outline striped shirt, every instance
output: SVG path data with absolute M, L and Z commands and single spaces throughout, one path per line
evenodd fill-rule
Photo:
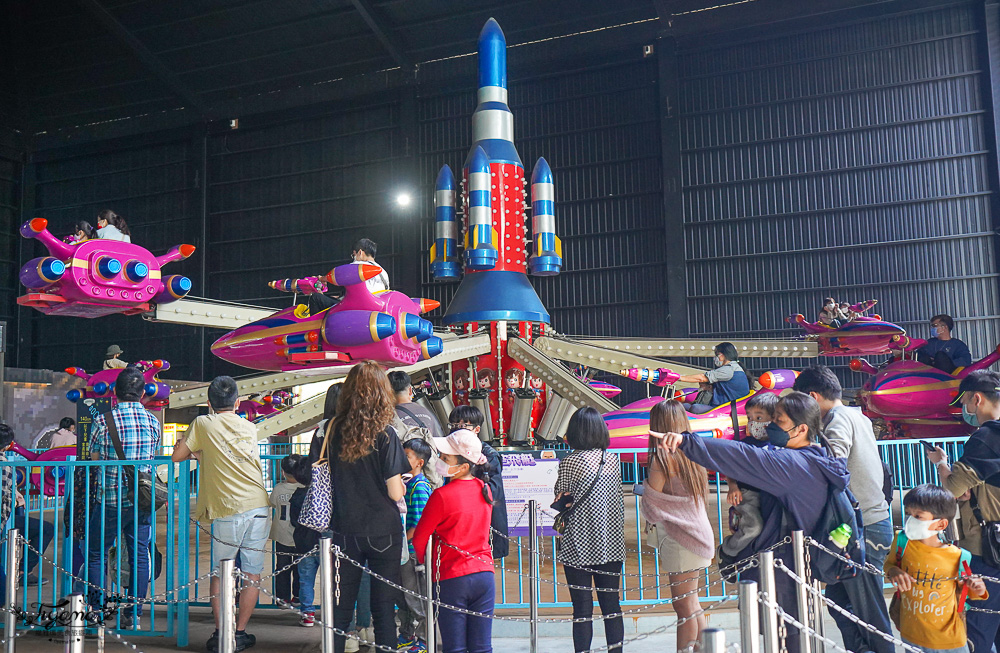
M 423 512 L 424 508 L 432 493 L 432 488 L 425 476 L 421 473 L 413 477 L 407 482 L 405 498 L 407 510 L 405 518 L 405 526 L 407 531 L 416 527 Z M 415 556 L 415 551 L 412 542 L 408 542 L 410 556 Z
M 108 430 L 107 421 L 108 415 L 113 415 L 126 460 L 151 460 L 160 446 L 161 427 L 156 417 L 138 402 L 119 402 L 110 413 L 94 417 L 89 447 L 92 454 L 97 452 L 99 460 L 117 460 L 118 456 Z M 106 468 L 104 479 L 104 502 L 117 506 L 119 490 L 119 466 Z M 126 489 L 123 484 L 121 488 L 122 505 L 130 505 L 126 498 Z M 152 465 L 138 465 L 138 471 L 152 472 Z

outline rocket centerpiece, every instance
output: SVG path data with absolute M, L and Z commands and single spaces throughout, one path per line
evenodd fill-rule
M 17 299 L 18 303 L 48 314 L 92 318 L 116 313 L 135 314 L 150 311 L 150 302 L 165 303 L 185 297 L 193 285 L 189 278 L 179 275 L 162 276 L 161 267 L 171 262 L 188 258 L 196 249 L 191 245 L 178 245 L 162 256 L 153 256 L 148 250 L 135 244 L 112 240 L 96 239 L 73 245 L 62 242 L 49 232 L 46 219 L 35 218 L 22 225 L 20 232 L 23 237 L 40 241 L 49 252 L 49 256 L 36 258 L 25 264 L 20 271 L 20 280 L 29 293 Z
M 498 321 L 549 323 L 549 315 L 526 277 L 529 266 L 533 274 L 543 276 L 558 274 L 562 265 L 561 243 L 555 233 L 554 192 L 551 169 L 545 159 L 539 159 L 532 177 L 533 246 L 530 261 L 526 235 L 525 169 L 513 142 L 513 115 L 507 103 L 506 40 L 500 27 L 492 17 L 480 32 L 478 51 L 479 86 L 477 107 L 472 117 L 473 142 L 463 167 L 462 198 L 464 233 L 464 255 L 459 258 L 457 250 L 458 239 L 453 178 L 449 166 L 443 167 L 438 177 L 435 192 L 435 241 L 431 251 L 431 274 L 436 281 L 458 279 L 463 265 L 465 275 L 444 317 L 445 324 Z

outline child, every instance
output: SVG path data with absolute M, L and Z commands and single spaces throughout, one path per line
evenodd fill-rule
M 492 616 L 494 610 L 495 582 L 490 539 L 490 527 L 493 499 L 488 485 L 487 462 L 478 435 L 467 429 L 459 429 L 444 438 L 434 438 L 434 444 L 441 457 L 438 466 L 443 477 L 449 477 L 451 481 L 431 495 L 414 532 L 413 545 L 418 562 L 425 563 L 435 582 L 437 598 L 445 604 Z M 462 651 L 491 652 L 491 618 L 469 616 L 441 607 L 438 620 L 444 651 Z M 434 543 L 431 559 L 425 560 L 428 540 L 433 533 Z
M 290 499 L 296 490 L 302 487 L 295 479 L 294 470 L 302 456 L 294 453 L 282 459 L 280 468 L 285 481 L 276 484 L 270 495 L 269 502 L 273 510 L 270 537 L 274 542 L 277 569 L 283 569 L 290 564 L 295 553 L 294 526 L 291 521 L 289 506 Z M 298 568 L 293 566 L 291 570 L 281 573 L 275 579 L 275 596 L 294 607 L 298 603 L 299 585 Z
M 405 524 L 409 550 L 409 559 L 401 568 L 402 586 L 419 593 L 423 592 L 423 573 L 418 571 L 412 540 L 415 529 L 433 489 L 423 472 L 425 466 L 431 458 L 431 446 L 421 439 L 411 439 L 403 444 L 404 451 L 411 467 L 411 477 L 406 483 L 406 511 Z M 403 594 L 404 604 L 398 609 L 399 631 L 398 649 L 409 653 L 424 653 L 426 649 L 426 627 L 423 603 L 415 595 Z
M 928 652 L 946 650 L 952 653 L 969 651 L 965 621 L 962 616 L 965 597 L 981 600 L 989 597 L 983 578 L 970 576 L 967 562 L 971 557 L 968 552 L 943 540 L 945 530 L 956 512 L 957 501 L 949 491 L 935 485 L 925 484 L 914 488 L 902 499 L 906 516 L 903 532 L 899 533 L 884 563 L 886 577 L 896 587 L 899 610 L 899 630 L 903 640 Z M 964 576 L 963 580 L 946 580 Z
M 300 486 L 293 494 L 289 503 L 290 520 L 294 528 L 293 533 L 296 554 L 304 554 L 312 550 L 319 542 L 319 533 L 297 523 L 301 512 L 307 489 L 311 482 L 311 465 L 306 457 L 301 456 L 293 471 L 293 476 Z M 300 625 L 304 627 L 311 627 L 315 625 L 315 611 L 314 596 L 315 582 L 319 564 L 319 556 L 314 552 L 312 555 L 301 558 L 298 563 L 300 610 L 301 614 Z
M 762 531 L 763 523 L 760 508 L 760 495 L 756 488 L 730 480 L 727 501 L 731 506 L 729 516 L 731 534 L 723 538 L 720 548 L 720 560 L 723 556 L 734 560 Z M 767 445 L 766 425 L 773 421 L 774 413 L 779 399 L 778 395 L 767 392 L 755 394 L 748 400 L 745 407 L 748 420 L 746 437 L 741 438 L 741 442 L 753 447 L 763 447 Z

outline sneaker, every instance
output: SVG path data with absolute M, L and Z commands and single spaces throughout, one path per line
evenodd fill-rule
M 362 639 L 366 640 L 367 642 L 374 643 L 375 639 L 374 626 L 372 625 L 360 631 L 359 633 Z
M 256 638 L 255 636 L 244 631 L 242 633 L 238 631 L 235 638 L 235 651 L 239 652 L 252 647 L 256 644 Z
M 43 586 L 49 583 L 49 579 L 45 578 L 41 579 L 35 574 L 28 574 L 26 578 L 26 584 L 29 586 Z M 18 585 L 21 585 L 25 581 L 25 577 L 22 575 L 18 580 Z
M 132 630 L 134 625 L 133 618 L 131 614 L 122 614 L 120 617 L 120 630 Z
M 219 647 L 219 633 L 217 629 L 211 636 L 208 640 L 206 644 L 206 648 L 209 653 L 218 653 Z
M 422 639 L 416 638 L 414 644 L 408 649 L 407 653 L 427 653 L 427 645 Z
M 313 612 L 304 612 L 299 622 L 299 625 L 305 627 L 313 627 L 315 624 L 315 616 Z
M 345 642 L 345 647 L 344 649 L 345 653 L 358 653 L 360 648 L 359 642 L 357 638 L 357 633 L 352 633 L 353 637 L 348 637 Z
M 417 642 L 416 638 L 411 637 L 404 635 L 399 635 L 397 642 L 397 651 L 404 651 L 408 652 Z

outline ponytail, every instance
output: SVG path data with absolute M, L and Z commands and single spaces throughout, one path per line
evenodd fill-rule
M 489 466 L 488 462 L 481 464 L 474 464 L 466 458 L 462 456 L 456 456 L 458 459 L 458 464 L 469 464 L 471 475 L 483 482 L 482 494 L 485 501 L 492 506 L 494 503 L 489 486 L 490 476 L 488 472 Z

